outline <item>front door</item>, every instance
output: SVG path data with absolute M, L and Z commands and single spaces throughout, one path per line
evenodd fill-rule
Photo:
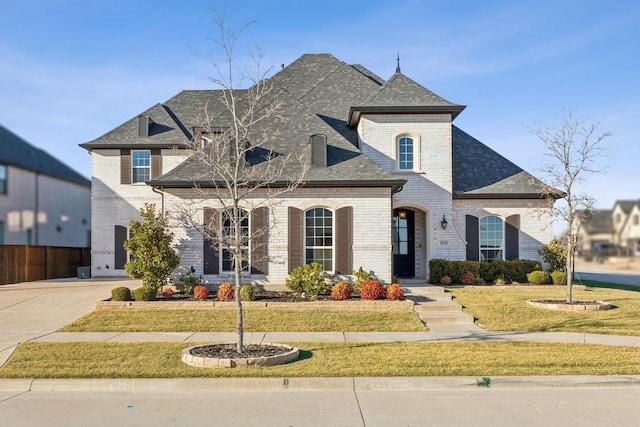
M 405 278 L 415 277 L 415 269 L 414 220 L 414 213 L 412 210 L 400 208 L 394 210 L 392 230 L 393 250 L 393 259 L 394 275 Z

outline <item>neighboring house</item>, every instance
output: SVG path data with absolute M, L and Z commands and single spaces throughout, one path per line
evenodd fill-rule
M 432 259 L 468 260 L 539 259 L 538 250 L 552 238 L 550 203 L 542 195 L 540 181 L 451 123 L 466 107 L 445 100 L 397 71 L 387 82 L 360 65 L 349 65 L 328 54 L 304 55 L 268 80 L 282 105 L 279 116 L 262 124 L 268 147 L 304 155 L 312 165 L 305 185 L 283 196 L 275 206 L 253 210 L 245 226 L 250 229 L 268 223 L 274 225 L 269 234 L 248 245 L 249 261 L 246 280 L 264 283 L 282 283 L 293 268 L 312 262 L 320 262 L 330 274 L 347 275 L 361 267 L 388 282 L 395 276 L 425 280 L 428 276 L 428 262 Z M 190 204 L 198 207 L 198 221 L 224 220 L 211 196 L 216 191 L 208 181 L 194 178 L 203 167 L 191 154 L 190 143 L 202 128 L 203 106 L 221 129 L 227 124 L 220 100 L 222 91 L 183 91 L 166 102 L 154 106 L 97 139 L 80 145 L 91 152 L 93 169 L 92 196 L 92 276 L 123 275 L 127 256 L 122 246 L 128 235 L 128 225 L 144 202 L 153 202 L 170 213 Z M 223 248 L 213 248 L 197 233 L 176 223 L 173 229 L 184 268 L 192 267 L 209 282 L 229 280 L 231 267 L 228 254 Z
M 620 255 L 633 256 L 640 256 L 640 200 L 620 200 L 615 202 L 613 210 L 594 210 L 590 212 L 580 230 L 578 236 L 578 247 L 581 252 L 596 252 L 601 248 L 607 248 L 608 253 L 614 252 Z
M 612 245 L 613 237 L 613 221 L 612 210 L 592 210 L 586 218 L 585 222 L 578 228 L 577 245 L 578 252 L 582 254 L 586 254 L 600 247 Z M 576 213 L 580 215 L 585 211 L 580 211 Z
M 91 221 L 91 204 L 90 181 L 66 165 L 44 151 L 33 146 L 0 125 L 0 244 L 13 245 L 29 245 L 75 247 L 86 247 L 90 246 Z

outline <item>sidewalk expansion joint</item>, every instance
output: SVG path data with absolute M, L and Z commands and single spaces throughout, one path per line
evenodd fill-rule
M 125 334 L 124 332 L 120 332 L 115 335 L 104 340 L 104 342 L 108 342 L 117 338 Z

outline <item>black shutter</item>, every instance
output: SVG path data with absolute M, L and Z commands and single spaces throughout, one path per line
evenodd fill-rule
M 293 207 L 288 207 L 288 272 L 290 273 L 297 267 L 304 265 L 304 245 L 303 239 L 304 235 L 303 224 L 303 211 Z
M 336 210 L 336 254 L 335 258 L 336 260 L 335 273 L 346 275 L 353 273 L 352 264 L 352 207 L 346 207 Z
M 154 179 L 158 177 L 162 174 L 162 158 L 160 149 L 151 149 L 151 179 Z
M 219 274 L 219 249 L 218 245 L 212 245 L 210 241 L 205 239 L 203 243 L 203 253 L 204 267 L 203 265 L 204 274 Z M 204 225 L 206 229 L 210 228 L 215 232 L 217 232 L 219 227 L 217 211 L 211 208 L 204 208 Z
M 470 215 L 466 215 L 466 239 L 467 243 L 466 248 L 466 261 L 479 261 L 479 221 L 477 217 Z
M 114 248 L 115 254 L 114 265 L 114 269 L 123 269 L 127 261 L 127 252 L 124 248 L 124 243 L 127 239 L 127 228 L 119 225 L 115 225 L 114 230 Z
M 267 213 L 268 211 L 266 207 L 261 207 L 253 210 L 251 214 L 251 274 L 268 274 L 268 222 Z
M 505 227 L 505 260 L 514 260 L 519 258 L 519 237 L 520 219 L 520 215 L 512 215 L 506 218 Z
M 121 184 L 131 184 L 132 180 L 131 156 L 130 149 L 121 149 L 120 160 L 121 166 L 120 170 L 121 180 Z

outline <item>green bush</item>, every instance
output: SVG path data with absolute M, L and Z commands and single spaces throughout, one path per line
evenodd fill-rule
M 156 301 L 157 291 L 154 287 L 148 286 L 143 286 L 134 290 L 135 300 L 138 301 Z
M 300 293 L 304 292 L 310 296 L 316 296 L 322 294 L 329 294 L 331 290 L 331 285 L 327 279 L 327 274 L 324 270 L 322 265 L 317 263 L 312 263 L 301 267 L 295 268 L 290 274 L 286 281 L 287 288 L 296 293 Z
M 528 274 L 527 277 L 528 282 L 533 285 L 539 285 L 546 284 L 548 283 L 548 279 L 547 275 L 544 271 L 540 270 L 536 270 Z
M 365 271 L 360 266 L 360 269 L 354 272 L 353 271 L 353 275 L 356 279 L 352 285 L 354 292 L 360 293 L 361 287 L 363 283 L 373 280 L 377 280 L 376 276 L 373 273 Z
M 553 239 L 551 242 L 543 246 L 538 252 L 541 257 L 542 257 L 548 268 L 552 272 L 557 271 L 566 272 L 567 252 L 567 246 L 566 241 L 558 239 Z
M 554 271 L 550 274 L 552 282 L 555 285 L 566 285 L 567 283 L 567 274 L 563 271 Z
M 203 284 L 202 279 L 203 278 L 195 276 L 193 273 L 189 272 L 185 275 L 182 275 L 178 278 L 181 282 L 181 287 L 183 294 L 188 295 L 192 295 L 195 287 Z
M 129 288 L 125 287 L 117 287 L 112 289 L 111 294 L 111 300 L 114 301 L 130 301 L 131 299 L 131 292 Z
M 470 272 L 475 276 L 479 276 L 488 282 L 494 282 L 496 279 L 501 278 L 508 282 L 516 281 L 521 282 L 526 282 L 528 273 L 542 268 L 540 262 L 528 260 L 497 261 L 489 262 L 461 261 L 451 261 L 440 259 L 433 259 L 429 262 L 430 274 L 429 281 L 434 284 L 440 283 L 444 276 L 450 277 L 453 283 L 462 283 L 462 277 L 465 273 Z
M 247 285 L 243 285 L 240 289 L 240 296 L 242 301 L 254 301 L 256 298 L 256 291 L 254 287 L 252 285 L 246 284 Z

